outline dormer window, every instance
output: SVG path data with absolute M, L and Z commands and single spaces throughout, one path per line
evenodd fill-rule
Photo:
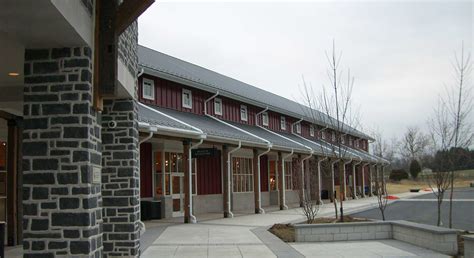
M 190 90 L 186 89 L 182 89 L 182 107 L 192 109 L 192 92 Z
M 309 129 L 310 133 L 310 136 L 313 137 L 314 137 L 315 131 L 313 124 L 312 126 L 311 124 Z
M 301 134 L 301 125 L 302 124 L 298 123 L 296 125 L 296 132 L 299 134 Z
M 335 142 L 336 140 L 336 135 L 334 131 L 332 131 L 331 138 L 332 142 Z
M 218 98 L 215 98 L 214 101 L 214 111 L 215 115 L 222 115 L 222 99 Z
M 155 100 L 155 92 L 154 81 L 149 79 L 143 79 L 142 86 L 142 95 L 144 99 L 151 100 Z
M 286 118 L 283 116 L 281 116 L 280 125 L 281 130 L 286 130 Z
M 343 135 L 341 135 L 341 143 L 344 144 L 345 144 L 345 136 Z
M 326 140 L 326 133 L 323 131 L 321 131 L 321 138 L 322 140 Z
M 246 121 L 248 120 L 247 107 L 248 106 L 242 105 L 240 107 L 240 117 L 242 121 Z
M 359 140 L 356 140 L 356 147 L 359 148 L 360 146 Z
M 268 126 L 269 122 L 268 114 L 269 113 L 266 112 L 262 113 L 262 122 L 263 126 Z
M 352 146 L 353 146 L 353 138 L 351 137 L 349 137 L 349 145 Z

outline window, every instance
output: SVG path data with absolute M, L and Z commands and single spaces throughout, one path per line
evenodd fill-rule
M 312 125 L 310 125 L 310 130 L 309 128 L 310 132 L 310 136 L 313 137 L 314 137 L 315 129 L 314 131 L 314 126 Z
M 296 132 L 299 134 L 301 134 L 301 125 L 302 124 L 298 123 L 296 125 Z
M 215 115 L 222 115 L 222 99 L 218 98 L 215 98 L 214 101 L 214 111 Z
M 142 95 L 144 99 L 153 100 L 155 100 L 155 92 L 154 81 L 149 79 L 143 79 L 142 86 Z
M 175 153 L 165 152 L 163 156 L 161 152 L 157 152 L 155 155 L 155 187 L 156 197 L 163 195 L 178 194 L 182 191 L 185 191 L 179 185 L 175 184 L 172 183 L 185 175 L 183 174 L 188 172 L 184 170 L 184 162 L 182 153 Z M 192 180 L 193 184 L 192 188 L 193 194 L 196 194 L 196 164 L 194 158 L 192 164 L 193 169 L 192 174 Z M 171 188 L 175 186 L 175 190 Z
M 186 89 L 182 89 L 182 106 L 185 108 L 192 108 L 192 93 L 191 91 Z
M 247 113 L 247 106 L 243 105 L 242 104 L 240 108 L 240 112 L 241 120 L 243 121 L 247 121 L 248 118 Z
M 285 189 L 288 190 L 292 190 L 293 188 L 293 176 L 292 165 L 292 161 L 286 161 L 284 162 L 285 170 Z
M 352 146 L 353 146 L 353 139 L 350 135 L 348 138 L 349 138 L 349 145 Z
M 332 131 L 331 139 L 334 143 L 336 140 L 336 135 L 334 131 Z
M 345 144 L 345 135 L 341 135 L 341 143 L 344 144 Z
M 359 148 L 360 147 L 359 140 L 356 140 L 356 147 Z
M 264 112 L 263 114 L 262 112 L 262 122 L 263 126 L 268 126 L 269 122 L 268 113 Z
M 277 174 L 276 170 L 277 162 L 273 160 L 271 161 L 269 161 L 269 187 L 270 191 L 274 191 L 277 190 Z
M 252 162 L 252 158 L 238 158 L 236 157 L 232 159 L 233 163 L 232 162 L 233 182 L 233 192 L 253 192 L 253 179 Z
M 321 137 L 324 141 L 326 138 L 326 133 L 323 131 L 321 131 Z
M 281 130 L 286 130 L 286 118 L 283 116 L 281 116 L 280 126 Z

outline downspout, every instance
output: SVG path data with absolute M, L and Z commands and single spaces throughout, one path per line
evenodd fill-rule
M 319 191 L 318 195 L 319 203 L 323 202 L 322 201 L 321 194 L 322 183 L 321 182 L 321 163 L 329 158 L 327 157 L 322 158 L 324 159 L 318 159 L 318 165 L 317 169 L 318 177 L 318 191 Z
M 259 126 L 258 123 L 258 116 L 262 114 L 268 110 L 269 109 L 268 106 L 266 108 L 259 112 L 255 114 L 255 123 L 258 127 Z
M 368 163 L 365 163 L 362 167 L 362 197 L 364 198 L 366 197 L 365 190 L 365 172 L 364 168 L 371 163 L 366 162 Z
M 149 131 L 149 135 L 147 136 L 143 139 L 139 141 L 139 145 L 143 144 L 142 143 L 147 141 L 152 138 L 154 133 L 157 132 L 157 127 L 149 125 L 149 124 L 144 125 L 146 126 Z
M 231 154 L 241 149 L 241 141 L 239 141 L 238 145 L 239 146 L 234 149 L 228 152 L 227 161 L 227 173 L 228 183 L 227 188 L 228 186 L 227 195 L 228 193 L 227 204 L 228 210 L 227 212 L 230 218 L 233 218 L 234 216 L 231 210 L 231 167 Z
M 346 165 L 350 164 L 353 160 L 352 156 L 349 161 L 342 163 L 344 164 L 343 171 L 343 180 L 344 186 L 343 184 L 344 190 L 344 200 L 348 199 L 347 198 L 346 191 Z
M 260 172 L 261 174 L 260 167 L 260 158 L 264 155 L 270 152 L 271 148 L 272 147 L 268 147 L 268 149 L 264 152 L 260 154 L 257 156 L 258 176 L 258 182 L 261 182 L 261 178 Z M 258 186 L 259 198 L 259 207 L 258 207 L 260 215 L 261 214 L 265 214 L 265 212 L 261 205 L 261 183 L 259 183 Z
M 335 160 L 331 162 L 332 178 L 332 190 L 334 191 L 335 189 L 335 177 L 334 164 L 336 164 L 340 159 L 338 158 L 336 159 Z M 334 201 L 338 200 L 336 199 L 337 197 L 334 192 L 332 193 L 333 199 Z
M 362 163 L 362 159 L 359 155 L 358 158 L 359 156 L 359 161 L 355 163 L 353 163 L 353 174 L 352 172 L 353 180 L 353 193 L 354 199 L 358 199 L 356 189 L 357 186 L 356 181 L 356 166 Z
M 313 156 L 313 152 L 311 149 L 310 155 L 309 155 L 301 160 L 302 166 L 301 165 L 302 182 L 301 181 L 302 198 L 301 202 L 303 202 L 305 199 L 305 166 L 305 161 L 309 159 Z
M 204 139 L 201 139 L 197 144 L 193 145 L 190 146 L 188 155 L 188 159 L 189 187 L 190 196 L 189 201 L 189 207 L 191 223 L 196 223 L 197 221 L 196 217 L 193 214 L 193 206 L 192 180 L 192 149 L 194 149 L 196 148 L 203 143 Z
M 301 123 L 303 120 L 303 118 L 301 118 L 301 119 L 291 124 L 291 132 L 294 133 L 294 125 Z
M 282 194 L 283 198 L 282 203 L 283 203 L 283 207 L 286 211 L 288 208 L 288 207 L 286 204 L 286 194 L 285 169 L 285 159 L 293 155 L 294 151 L 294 149 L 291 149 L 291 153 L 288 154 L 284 156 L 282 156 L 282 189 L 283 187 L 282 192 L 283 190 Z
M 219 95 L 219 91 L 215 91 L 217 92 L 209 98 L 204 101 L 204 112 L 207 116 L 207 104 L 209 101 L 213 99 Z
M 137 75 L 137 79 L 141 76 L 143 75 L 144 71 L 144 70 L 142 67 L 141 69 Z

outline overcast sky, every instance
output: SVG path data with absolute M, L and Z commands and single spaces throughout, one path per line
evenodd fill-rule
M 455 51 L 460 50 L 462 40 L 467 50 L 471 51 L 473 47 L 473 1 L 371 1 L 359 1 L 277 2 L 265 1 L 257 3 L 245 2 L 156 2 L 139 18 L 139 43 L 146 46 L 234 78 L 291 99 L 301 99 L 300 91 L 302 74 L 316 89 L 328 81 L 326 74 L 327 62 L 324 51 L 329 50 L 334 38 L 338 49 L 342 51 L 342 64 L 344 69 L 350 68 L 355 77 L 354 94 L 354 104 L 360 106 L 361 122 L 365 131 L 370 132 L 378 128 L 383 132 L 385 138 L 400 137 L 407 126 L 426 127 L 427 116 L 432 113 L 438 94 L 443 92 L 444 85 L 453 81 L 451 64 Z M 472 113 L 469 121 L 474 121 Z

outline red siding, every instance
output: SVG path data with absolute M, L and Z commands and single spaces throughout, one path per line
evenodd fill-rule
M 197 159 L 197 177 L 198 193 L 199 195 L 214 194 L 222 194 L 221 181 L 221 160 L 220 155 L 215 157 L 201 157 Z
M 144 103 L 172 109 L 184 112 L 191 112 L 200 115 L 204 114 L 204 101 L 215 94 L 213 93 L 188 87 L 181 84 L 145 74 L 139 78 L 138 92 L 139 100 Z M 214 110 L 214 100 L 209 101 L 207 106 L 208 114 L 213 115 L 227 121 L 229 121 L 251 125 L 255 125 L 255 114 L 263 110 L 263 108 L 258 107 L 225 97 L 217 96 L 222 99 L 222 115 L 215 115 Z M 280 123 L 282 114 L 272 111 L 268 111 L 269 121 L 268 129 L 275 131 L 282 131 L 287 133 L 291 133 L 291 124 L 299 120 L 299 118 L 295 118 L 284 115 L 286 119 L 286 130 L 281 130 L 281 125 Z M 154 81 L 155 89 L 155 100 L 148 100 L 143 98 L 142 93 L 142 83 L 143 77 Z M 182 107 L 182 88 L 191 90 L 193 99 L 192 109 Z M 315 139 L 309 135 L 309 130 L 310 124 L 307 122 L 302 122 L 301 127 L 301 135 L 310 139 Z M 247 105 L 248 121 L 242 121 L 240 117 L 240 105 Z M 331 140 L 331 130 L 325 129 L 326 140 Z M 368 150 L 368 145 L 366 140 L 365 148 L 362 148 L 362 141 L 361 141 L 360 149 Z M 263 125 L 262 120 L 260 115 L 258 125 Z M 315 128 L 315 132 L 321 128 Z M 316 132 L 315 137 L 317 136 Z
M 268 192 L 269 185 L 268 174 L 268 157 L 269 156 L 265 155 L 261 157 L 260 158 L 260 179 L 261 191 L 264 192 Z
M 151 163 L 152 157 L 152 147 L 151 143 L 142 143 L 140 146 L 140 194 L 141 198 L 152 197 L 152 161 Z

